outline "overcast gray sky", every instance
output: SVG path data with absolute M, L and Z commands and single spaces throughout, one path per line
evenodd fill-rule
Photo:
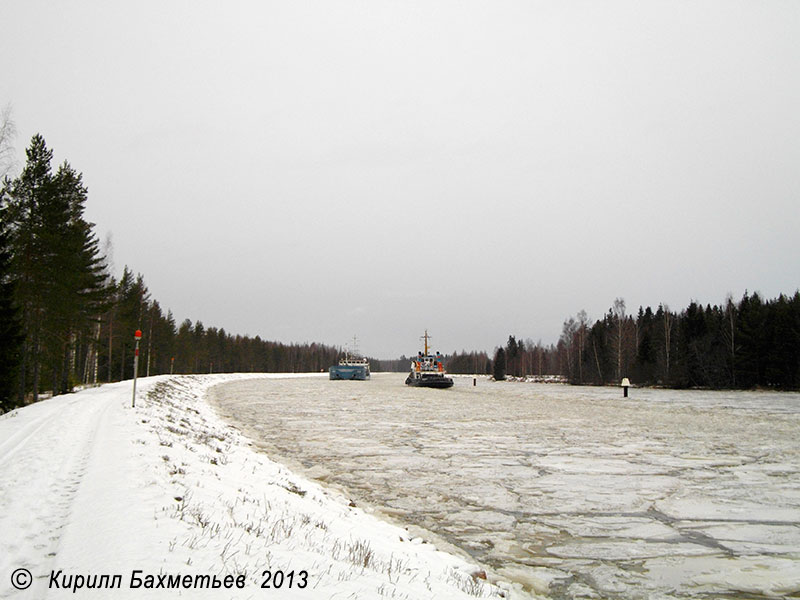
M 594 320 L 622 296 L 633 313 L 640 305 L 684 307 L 691 301 L 717 303 L 755 289 L 770 298 L 800 287 L 800 1 L 435 1 L 141 2 L 4 0 L 0 3 L 0 106 L 10 102 L 19 133 L 16 143 L 21 166 L 31 135 L 42 132 L 58 163 L 66 158 L 84 177 L 90 193 L 87 213 L 101 239 L 111 232 L 116 272 L 126 264 L 144 275 L 152 295 L 180 321 L 187 317 L 229 331 L 289 342 L 318 341 L 341 346 L 358 334 L 362 351 L 381 358 L 414 353 L 426 327 L 439 350 L 493 349 L 510 335 L 556 343 L 564 319 L 584 308 Z

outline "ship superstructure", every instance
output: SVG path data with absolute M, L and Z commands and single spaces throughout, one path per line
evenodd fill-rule
M 411 367 L 411 371 L 405 381 L 407 385 L 419 387 L 448 388 L 454 385 L 453 378 L 447 377 L 444 368 L 443 357 L 438 351 L 433 355 L 429 353 L 429 347 L 428 342 L 430 337 L 426 329 L 424 334 L 420 339 L 424 340 L 424 352 L 419 352 L 416 358 L 412 360 Z
M 370 377 L 370 366 L 368 360 L 359 354 L 357 348 L 357 339 L 354 335 L 352 352 L 348 350 L 345 351 L 345 356 L 341 358 L 338 365 L 331 366 L 329 369 L 329 380 L 368 380 Z

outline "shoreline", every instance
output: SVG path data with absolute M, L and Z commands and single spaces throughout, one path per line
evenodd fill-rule
M 197 375 L 141 378 L 135 409 L 131 408 L 130 382 L 109 385 L 47 400 L 0 416 L 0 457 L 4 458 L 0 524 L 5 533 L 0 544 L 0 598 L 55 597 L 71 586 L 70 595 L 97 597 L 97 590 L 88 588 L 93 576 L 109 576 L 100 582 L 113 585 L 108 597 L 141 597 L 130 576 L 136 570 L 158 583 L 159 576 L 174 577 L 179 589 L 147 590 L 148 595 L 167 598 L 188 593 L 193 597 L 219 597 L 220 590 L 196 588 L 203 577 L 229 578 L 244 585 L 222 592 L 227 597 L 258 598 L 266 571 L 281 572 L 281 594 L 293 598 L 353 597 L 448 598 L 500 597 L 518 599 L 531 597 L 517 584 L 484 581 L 483 566 L 446 552 L 359 507 L 348 505 L 347 498 L 276 463 L 254 447 L 254 442 L 219 417 L 206 397 L 212 387 L 236 380 L 271 377 L 265 374 Z M 14 590 L 8 577 L 23 567 L 34 579 L 26 593 Z M 191 586 L 180 588 L 178 576 L 186 579 Z
M 414 523 L 404 521 L 401 516 L 404 512 L 373 503 L 341 484 L 314 476 L 315 468 L 306 466 L 293 457 L 276 451 L 267 444 L 251 438 L 245 433 L 240 431 L 233 417 L 219 413 L 224 410 L 217 400 L 206 395 L 206 401 L 221 421 L 238 432 L 245 438 L 253 451 L 284 467 L 296 476 L 307 480 L 326 490 L 335 500 L 359 509 L 381 521 L 406 531 L 409 537 L 423 539 L 425 544 L 430 544 L 446 553 L 453 555 L 469 563 L 474 563 L 478 571 L 486 573 L 490 582 L 504 579 L 493 572 L 492 567 L 483 564 L 469 553 L 441 535 Z M 212 386 L 208 391 L 209 395 L 216 388 L 226 385 L 222 383 Z

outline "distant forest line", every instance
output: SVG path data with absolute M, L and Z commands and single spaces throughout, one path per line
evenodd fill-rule
M 81 175 L 66 161 L 53 172 L 52 154 L 41 135 L 34 136 L 26 152 L 27 161 L 18 178 L 5 176 L 0 191 L 0 413 L 36 400 L 42 392 L 67 393 L 77 385 L 119 381 L 133 377 L 134 331 L 141 330 L 139 374 L 234 372 L 320 372 L 337 363 L 344 353 L 341 347 L 315 343 L 289 344 L 234 334 L 187 319 L 179 324 L 150 294 L 143 276 L 125 267 L 120 280 L 112 276 L 92 225 L 83 216 L 88 194 Z M 486 352 L 464 351 L 445 356 L 449 373 L 484 373 L 496 376 L 560 375 L 577 384 L 613 384 L 628 376 L 634 384 L 682 387 L 799 389 L 800 385 L 800 291 L 792 295 L 764 301 L 758 293 L 745 293 L 740 301 L 704 307 L 693 302 L 678 313 L 661 304 L 656 310 L 639 308 L 637 316 L 627 315 L 624 301 L 618 298 L 606 315 L 592 324 L 584 311 L 566 320 L 558 343 L 547 346 L 511 337 L 490 356 Z M 371 360 L 372 371 L 407 371 L 411 359 L 402 356 L 396 360 Z M 4 135 L 8 121 L 0 129 L 0 149 L 8 145 Z
M 557 344 L 546 346 L 509 336 L 506 344 L 497 348 L 491 360 L 485 353 L 465 352 L 447 356 L 448 372 L 460 373 L 481 372 L 502 380 L 505 376 L 561 375 L 574 384 L 618 384 L 626 376 L 633 384 L 679 388 L 747 389 L 758 387 L 785 390 L 800 389 L 800 291 L 791 296 L 780 294 L 776 299 L 765 300 L 757 293 L 746 292 L 737 303 L 731 297 L 722 305 L 703 305 L 693 302 L 682 311 L 673 311 L 663 304 L 656 309 L 639 307 L 636 316 L 627 314 L 624 300 L 618 298 L 602 318 L 591 323 L 584 310 L 564 322 L 561 336 Z
M 76 385 L 118 381 L 133 378 L 134 332 L 141 329 L 139 376 L 172 373 L 248 372 L 308 372 L 326 370 L 344 354 L 341 348 L 317 343 L 287 344 L 234 334 L 187 319 L 177 325 L 173 315 L 151 296 L 143 276 L 125 267 L 120 280 L 112 276 L 92 224 L 83 219 L 88 193 L 81 175 L 66 161 L 53 172 L 52 153 L 41 135 L 36 134 L 26 150 L 27 161 L 18 177 L 10 179 L 6 162 L 0 191 L 0 413 L 37 400 L 43 392 L 59 394 L 71 391 Z M 6 116 L 0 127 L 0 158 L 8 156 L 9 136 L 14 127 Z

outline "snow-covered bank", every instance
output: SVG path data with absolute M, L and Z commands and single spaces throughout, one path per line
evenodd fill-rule
M 520 591 L 492 586 L 475 575 L 481 568 L 442 551 L 348 504 L 345 498 L 293 473 L 249 447 L 249 440 L 221 421 L 203 399 L 206 391 L 214 385 L 249 375 L 157 377 L 140 380 L 136 409 L 131 409 L 131 382 L 109 385 L 47 400 L 0 416 L 0 598 L 103 597 L 180 597 L 258 598 L 273 594 L 291 598 L 420 598 L 523 597 Z M 33 580 L 29 588 L 19 591 L 27 582 L 28 572 Z

